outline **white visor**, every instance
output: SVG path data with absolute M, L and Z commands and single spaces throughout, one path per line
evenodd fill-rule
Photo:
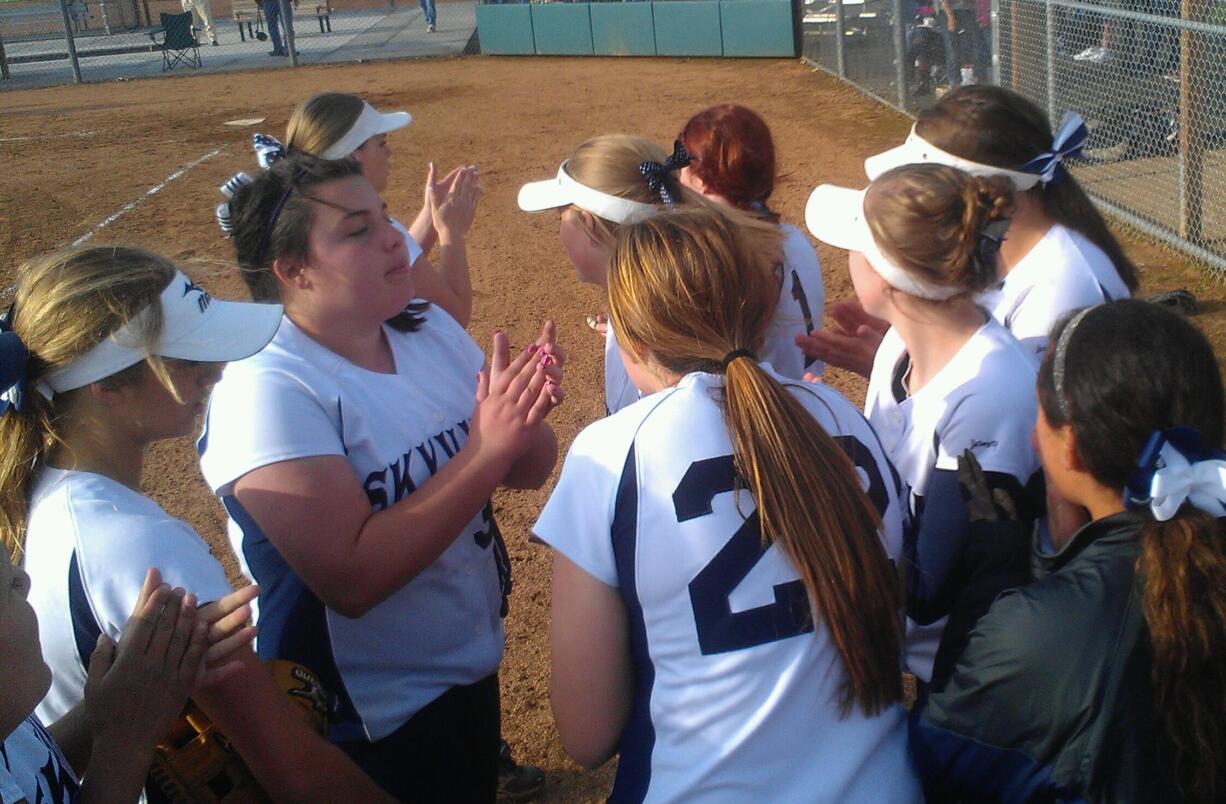
M 349 131 L 328 148 L 319 154 L 320 158 L 331 160 L 347 158 L 373 136 L 387 133 L 407 126 L 413 120 L 408 112 L 381 113 L 365 102 L 362 111 Z
M 573 205 L 577 206 L 603 219 L 619 224 L 635 223 L 655 215 L 660 210 L 657 206 L 615 196 L 583 185 L 570 176 L 566 169 L 567 162 L 563 162 L 555 178 L 526 184 L 521 187 L 518 196 L 518 205 L 523 211 L 533 212 Z
M 873 237 L 864 213 L 864 200 L 867 190 L 856 190 L 825 184 L 816 188 L 810 196 L 806 205 L 805 218 L 807 226 L 813 235 L 823 242 L 838 248 L 862 253 L 874 270 L 892 287 L 907 294 L 930 300 L 946 300 L 962 292 L 960 288 L 931 283 L 894 264 L 882 254 Z
M 1009 177 L 1017 190 L 1028 190 L 1041 181 L 1041 176 L 971 161 L 943 151 L 920 137 L 913 126 L 910 133 L 904 143 L 892 149 L 865 159 L 865 171 L 871 182 L 889 170 L 905 165 L 930 163 L 946 165 L 980 177 L 997 176 Z
M 222 301 L 216 300 L 180 272 L 176 272 L 170 283 L 160 296 L 163 318 L 162 332 L 154 351 L 162 357 L 203 362 L 225 362 L 247 358 L 262 349 L 274 336 L 281 322 L 283 310 L 282 305 Z M 149 353 L 140 339 L 146 309 L 85 354 L 63 367 L 48 373 L 44 380 L 54 392 L 63 392 L 82 387 L 106 378 L 147 358 Z

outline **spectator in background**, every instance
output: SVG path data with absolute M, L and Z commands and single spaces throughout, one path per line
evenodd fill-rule
M 211 45 L 217 46 L 218 42 L 216 37 L 210 0 L 182 0 L 183 11 L 193 13 L 197 30 L 202 30 L 206 32 Z
M 435 0 L 419 0 L 419 4 L 422 10 L 427 26 L 427 32 L 436 32 L 436 9 Z
M 288 32 L 292 24 L 292 3 L 287 1 L 285 5 L 286 17 L 283 21 L 281 14 L 281 0 L 261 0 L 269 35 L 273 43 L 273 49 L 269 55 L 284 57 L 288 56 Z M 278 32 L 278 24 L 280 24 L 282 31 Z M 284 40 L 281 34 L 284 33 Z
M 940 0 L 940 29 L 944 43 L 948 79 L 951 88 L 970 83 L 988 83 L 988 49 L 983 31 L 977 18 L 976 0 Z

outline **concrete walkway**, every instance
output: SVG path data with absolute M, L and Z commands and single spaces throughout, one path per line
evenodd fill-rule
M 393 8 L 333 10 L 330 33 L 320 33 L 317 20 L 304 2 L 295 18 L 294 28 L 300 65 L 340 63 L 402 57 L 458 55 L 464 51 L 475 30 L 475 2 L 439 3 L 437 32 L 428 34 L 421 10 L 415 3 L 405 4 Z M 92 32 L 75 37 L 83 81 L 92 82 L 161 76 L 162 56 L 159 51 L 119 52 L 148 47 L 150 40 L 145 30 L 108 35 Z M 48 86 L 73 82 L 73 77 L 64 38 L 51 40 L 5 43 L 10 77 L 0 81 L 0 90 Z M 180 65 L 170 75 L 288 67 L 288 58 L 270 56 L 271 41 L 240 40 L 238 26 L 231 20 L 217 20 L 215 24 L 220 46 L 199 48 L 203 66 L 198 69 Z M 109 55 L 88 55 L 101 50 Z

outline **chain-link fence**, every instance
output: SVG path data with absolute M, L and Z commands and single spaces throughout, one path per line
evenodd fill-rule
M 897 108 L 911 113 L 963 81 L 994 81 L 1021 93 L 1043 106 L 1056 123 L 1068 109 L 1082 113 L 1091 129 L 1084 159 L 1073 171 L 1097 202 L 1123 221 L 1174 246 L 1226 274 L 1226 0 L 949 0 L 926 6 L 907 0 L 805 0 L 802 26 L 804 57 Z M 948 26 L 946 4 L 955 22 Z
M 158 75 L 165 72 L 264 68 L 296 63 L 299 54 L 306 63 L 406 56 L 445 55 L 463 52 L 475 30 L 474 3 L 461 1 L 443 4 L 437 32 L 425 17 L 424 5 L 417 0 L 0 0 L 0 89 L 37 87 L 74 81 L 96 82 Z

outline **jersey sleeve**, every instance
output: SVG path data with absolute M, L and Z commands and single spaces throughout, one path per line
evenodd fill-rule
M 595 431 L 608 429 L 596 426 L 613 420 L 606 420 L 589 427 L 576 438 L 566 458 L 558 482 L 532 530 L 541 539 L 600 582 L 615 587 L 619 586 L 611 535 L 614 505 L 626 453 L 601 440 Z
M 78 538 L 77 551 L 82 585 L 101 630 L 117 641 L 136 603 L 148 568 L 157 568 L 166 584 L 195 594 L 200 606 L 219 600 L 232 591 L 223 569 L 201 537 L 186 523 L 168 517 L 160 522 L 126 517 L 116 528 L 109 528 L 105 538 L 89 538 L 88 547 Z
M 203 433 L 198 445 L 201 455 L 201 471 L 214 493 L 223 494 L 232 483 L 253 470 L 277 462 L 317 456 L 342 456 L 346 453 L 340 430 L 339 396 L 329 396 L 326 389 L 334 382 L 303 381 L 282 368 L 270 367 L 254 368 L 236 364 L 228 368 L 211 396 Z
M 1039 355 L 1045 352 L 1050 332 L 1057 320 L 1068 311 L 1102 303 L 1104 299 L 1101 289 L 1087 269 L 1075 270 L 1070 269 L 1052 281 L 1039 284 L 1032 288 L 1008 317 L 1006 324 L 1011 333 L 1032 353 Z
M 404 225 L 400 221 L 393 219 L 392 224 L 402 235 L 405 241 L 410 266 L 414 264 L 424 253 L 422 248 Z
M 974 454 L 985 472 L 997 472 L 1012 475 L 1024 486 L 1037 468 L 1037 460 L 1031 438 L 1037 411 L 1037 404 L 1033 390 L 1019 394 L 1019 398 L 1007 398 L 1005 394 L 960 399 L 953 407 L 936 432 L 936 469 L 954 471 L 961 453 L 968 449 Z

